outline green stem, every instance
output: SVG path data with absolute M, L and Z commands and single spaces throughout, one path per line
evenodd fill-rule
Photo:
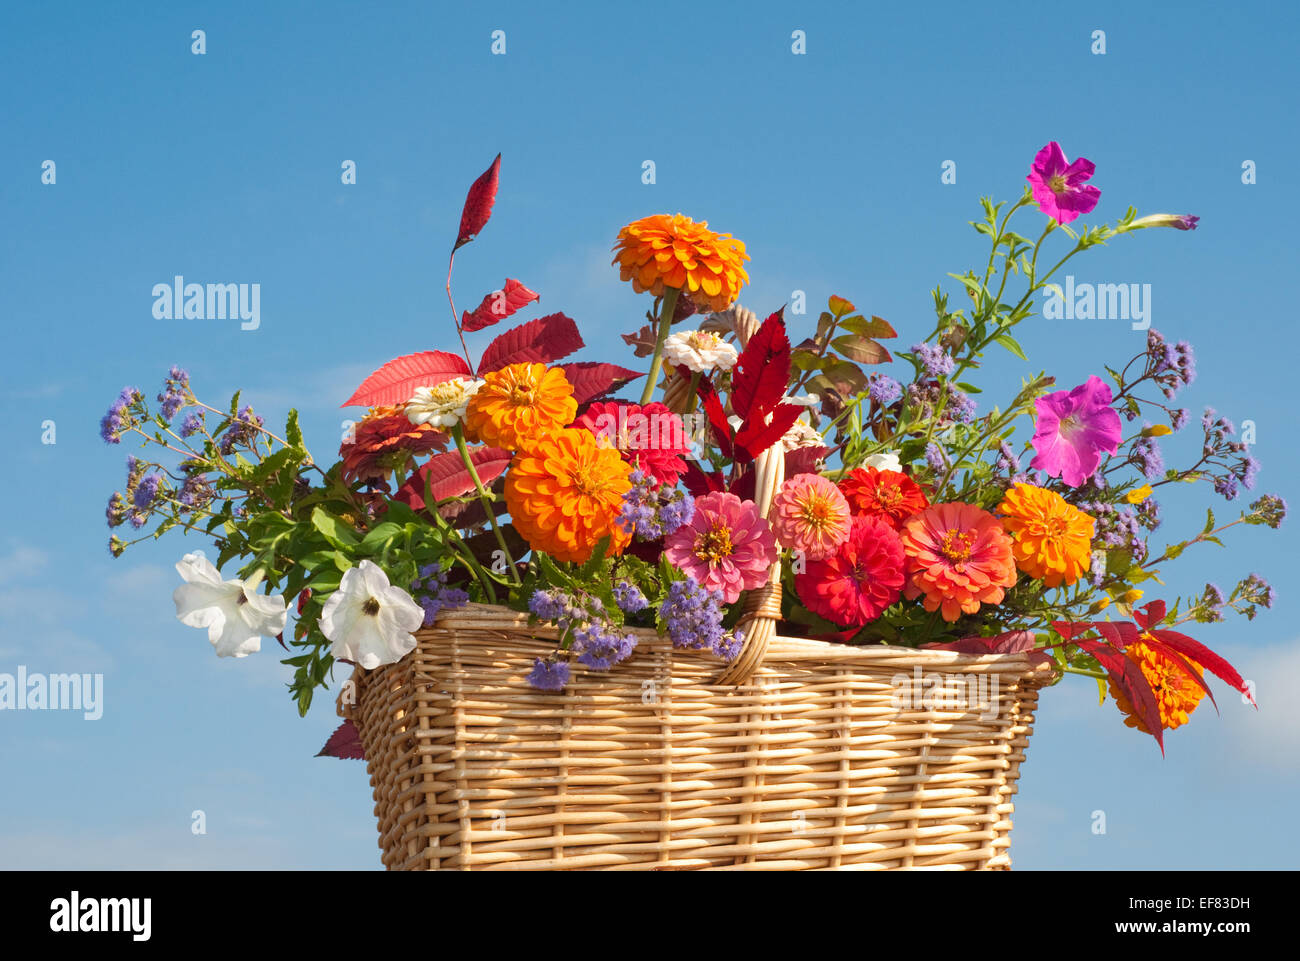
M 457 422 L 452 431 L 457 448 L 472 479 L 495 535 L 500 548 L 509 565 L 512 581 L 517 587 L 522 584 L 514 561 L 492 507 L 492 497 L 485 488 L 479 476 L 465 443 L 462 425 Z
M 666 289 L 661 308 L 661 316 L 649 373 L 641 399 L 641 405 L 649 404 L 652 400 L 662 366 L 663 345 L 668 335 L 679 294 L 679 289 L 670 287 Z

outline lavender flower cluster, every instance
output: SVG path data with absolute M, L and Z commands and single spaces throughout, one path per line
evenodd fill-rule
M 160 415 L 169 422 L 173 419 L 180 408 L 191 402 L 192 397 L 189 388 L 189 375 L 187 371 L 177 366 L 173 365 L 170 369 L 164 383 L 163 389 L 157 396 L 160 406 Z
M 707 590 L 691 579 L 673 582 L 659 612 L 675 648 L 706 649 L 727 661 L 733 660 L 740 651 L 745 636 L 742 631 L 724 631 L 722 625 L 722 596 L 717 592 Z
M 591 670 L 606 671 L 631 656 L 637 644 L 636 636 L 610 621 L 599 599 L 583 594 L 574 595 L 557 589 L 539 589 L 530 597 L 529 610 L 542 619 L 554 622 L 563 634 L 572 636 L 569 652 Z M 541 690 L 558 691 L 568 683 L 570 676 L 570 664 L 560 659 L 558 653 L 549 659 L 537 659 L 527 678 L 529 685 Z M 615 585 L 615 597 L 621 609 L 628 612 L 645 608 L 647 604 L 645 597 L 634 585 L 623 582 Z
M 1228 418 L 1221 416 L 1212 408 L 1207 407 L 1201 420 L 1204 437 L 1202 453 L 1204 462 L 1223 468 L 1224 473 L 1210 472 L 1215 491 L 1230 502 L 1239 495 L 1241 488 L 1252 490 L 1261 465 L 1249 452 L 1247 443 L 1232 439 L 1236 433 L 1235 425 Z
M 652 476 L 636 468 L 629 476 L 632 486 L 624 496 L 618 520 L 620 527 L 627 533 L 645 541 L 654 540 L 673 533 L 682 525 L 690 522 L 694 513 L 694 500 L 689 493 L 679 490 L 667 490 Z
M 122 389 L 101 421 L 101 437 L 106 443 L 115 444 L 120 443 L 122 433 L 138 423 L 142 415 L 141 407 L 144 399 L 142 392 L 137 388 L 128 386 Z
M 1192 346 L 1185 340 L 1170 345 L 1155 328 L 1148 330 L 1147 347 L 1147 364 L 1144 375 L 1153 379 L 1161 388 L 1166 398 L 1172 399 L 1179 389 L 1192 383 L 1196 376 L 1195 360 Z
M 457 609 L 468 603 L 469 597 L 466 591 L 448 585 L 448 572 L 442 569 L 441 565 L 434 563 L 419 568 L 417 580 L 412 583 L 410 593 L 425 612 L 424 627 L 432 627 L 440 611 Z

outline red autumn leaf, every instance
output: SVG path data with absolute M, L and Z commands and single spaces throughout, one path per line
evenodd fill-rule
M 686 460 L 686 470 L 681 476 L 681 482 L 688 492 L 694 497 L 700 497 L 710 493 L 726 491 L 726 487 L 722 472 L 718 471 L 704 472 L 694 460 Z
M 585 346 L 574 321 L 561 312 L 533 320 L 505 332 L 492 341 L 484 352 L 478 367 L 479 376 L 515 363 L 548 363 L 565 356 Z
M 1201 675 L 1188 660 L 1175 649 L 1152 636 L 1148 636 L 1143 639 L 1144 643 L 1162 655 L 1178 664 L 1184 674 L 1196 683 L 1210 699 L 1217 712 L 1217 700 Z
M 434 456 L 417 470 L 397 491 L 395 498 L 415 510 L 421 510 L 426 506 L 425 495 L 427 489 L 435 502 L 463 495 L 475 489 L 473 479 L 466 467 L 459 451 L 449 451 Z M 496 447 L 478 447 L 470 450 L 470 458 L 485 488 L 504 472 L 511 460 L 511 452 Z
M 351 720 L 345 720 L 331 735 L 322 749 L 316 756 L 326 756 L 344 759 L 352 759 L 365 760 L 365 755 L 358 730 Z
M 731 428 L 728 422 L 719 396 L 708 377 L 701 377 L 697 386 L 697 394 L 702 399 L 706 415 L 713 432 L 715 440 L 724 457 L 734 460 L 734 453 Z M 684 367 L 679 367 L 679 375 L 689 378 L 691 373 Z
M 1181 633 L 1170 630 L 1158 629 L 1148 632 L 1154 637 L 1185 656 L 1209 670 L 1239 692 L 1247 696 L 1253 705 L 1257 706 L 1250 688 L 1230 663 L 1204 645 Z
M 1163 754 L 1163 729 L 1159 709 L 1149 683 L 1139 665 L 1106 642 L 1097 640 L 1079 640 L 1078 645 L 1097 660 L 1113 683 L 1123 692 L 1132 707 L 1156 740 Z M 1096 622 L 1091 626 L 1104 634 L 1117 633 L 1104 630 L 1109 622 Z
M 471 185 L 463 208 L 457 240 L 453 250 L 473 240 L 489 220 L 497 193 L 501 158 L 499 153 L 489 168 Z
M 1133 619 L 1142 630 L 1149 630 L 1158 626 L 1165 617 L 1167 612 L 1167 606 L 1163 600 L 1156 599 L 1134 610 Z
M 803 411 L 804 407 L 794 404 L 780 403 L 770 411 L 771 420 L 767 423 L 753 418 L 744 424 L 734 439 L 737 450 L 743 450 L 751 460 L 765 450 L 781 440 Z
M 462 331 L 473 332 L 493 325 L 510 316 L 528 304 L 539 299 L 539 295 L 516 280 L 507 279 L 502 289 L 493 292 L 485 297 L 479 306 L 472 312 L 464 312 L 462 320 Z
M 391 360 L 366 378 L 353 394 L 342 406 L 370 406 L 403 404 L 409 401 L 418 387 L 430 387 L 455 378 L 473 376 L 469 366 L 460 356 L 440 351 L 426 351 L 407 355 Z
M 631 381 L 645 374 L 612 364 L 596 362 L 576 362 L 560 365 L 573 388 L 574 399 L 580 406 L 619 389 Z
M 780 402 L 789 381 L 791 350 L 782 316 L 784 307 L 766 319 L 741 353 L 733 369 L 731 402 L 733 410 L 748 421 L 759 413 L 769 410 Z

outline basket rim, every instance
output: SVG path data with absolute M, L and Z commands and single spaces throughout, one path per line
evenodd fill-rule
M 1023 676 L 1027 682 L 1048 684 L 1056 671 L 1027 653 L 971 654 L 906 646 L 840 644 L 808 638 L 787 637 L 777 634 L 770 643 L 762 665 L 769 668 L 781 663 L 804 662 L 834 663 L 849 666 L 856 664 L 876 668 L 917 664 L 947 670 L 975 668 Z M 425 627 L 414 632 L 419 642 L 435 642 L 441 632 L 463 630 L 524 634 L 539 640 L 555 638 L 559 632 L 554 626 L 543 623 L 529 624 L 530 615 L 501 605 L 470 603 L 455 609 L 441 612 L 432 627 Z M 660 635 L 653 628 L 627 628 L 638 637 L 638 648 L 689 658 L 699 657 L 701 652 L 673 648 L 668 638 Z

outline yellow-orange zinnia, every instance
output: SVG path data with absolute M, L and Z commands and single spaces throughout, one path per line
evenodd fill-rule
M 619 264 L 621 280 L 631 280 L 635 290 L 662 297 L 666 287 L 684 290 L 699 309 L 722 311 L 732 304 L 749 278 L 742 264 L 749 259 L 743 242 L 727 234 L 718 234 L 708 229 L 705 221 L 697 223 L 679 213 L 672 216 L 660 214 L 638 220 L 620 229 L 613 263 Z
M 1125 655 L 1138 665 L 1151 687 L 1159 710 L 1161 724 L 1164 729 L 1172 730 L 1188 722 L 1205 693 L 1181 664 L 1138 640 L 1128 647 Z M 1125 724 L 1150 734 L 1144 721 L 1138 716 L 1129 700 L 1111 680 L 1108 687 L 1119 708 L 1125 715 Z M 1199 676 L 1203 676 L 1203 668 L 1194 661 L 1186 659 Z
M 577 407 L 571 385 L 561 368 L 548 368 L 543 363 L 516 363 L 484 375 L 484 383 L 469 402 L 464 420 L 467 438 L 510 450 L 517 449 L 526 440 L 566 426 L 575 418 Z
M 999 508 L 1003 525 L 1013 538 L 1013 554 L 1018 568 L 1029 576 L 1041 579 L 1048 588 L 1074 584 L 1091 566 L 1091 542 L 1095 527 L 1094 519 L 1068 503 L 1058 494 L 1029 484 L 1017 483 L 1008 491 Z
M 602 446 L 589 430 L 566 427 L 536 439 L 529 438 L 515 456 L 505 482 L 505 500 L 514 526 L 533 548 L 561 560 L 583 562 L 589 559 L 596 544 L 604 537 L 610 537 L 610 554 L 620 554 L 631 538 L 617 523 L 624 495 L 630 488 L 630 467 L 616 448 Z

